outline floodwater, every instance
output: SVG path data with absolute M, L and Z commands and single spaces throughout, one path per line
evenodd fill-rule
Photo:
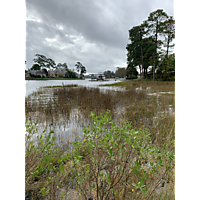
M 25 85 L 26 90 L 24 91 L 26 92 L 25 95 L 26 97 L 32 93 L 37 91 L 40 87 L 51 86 L 62 86 L 62 82 L 65 85 L 77 85 L 91 87 L 97 87 L 99 85 L 106 84 L 110 84 L 118 82 L 120 82 L 120 80 L 116 80 L 111 79 L 108 81 L 88 81 L 91 79 L 86 79 L 84 80 L 26 80 Z M 108 89 L 109 89 L 109 87 L 105 87 Z
M 43 112 L 38 111 L 34 112 L 30 112 L 26 118 L 30 119 L 34 122 L 39 121 L 37 128 L 38 128 L 38 134 L 43 132 L 45 129 L 47 134 L 50 130 L 54 130 L 58 143 L 62 144 L 63 142 L 70 141 L 70 142 L 76 140 L 81 139 L 83 127 L 83 123 L 89 124 L 88 120 L 83 119 L 81 112 L 76 108 L 70 110 L 68 117 L 62 115 L 56 116 L 56 117 L 52 115 L 52 117 L 47 119 Z M 112 79 L 108 81 L 88 81 L 91 79 L 87 79 L 83 80 L 30 80 L 26 80 L 25 85 L 26 90 L 25 91 L 26 101 L 32 104 L 39 103 L 41 107 L 46 106 L 49 101 L 54 101 L 57 97 L 53 95 L 53 88 L 42 88 L 48 86 L 54 86 L 71 85 L 75 85 L 89 87 L 97 87 L 103 84 L 110 84 L 120 82 L 120 80 L 116 80 L 116 81 Z M 117 90 L 120 88 L 114 87 L 110 87 L 101 87 L 102 91 L 106 89 L 111 90 Z M 56 109 L 55 107 L 52 107 L 52 111 Z
M 30 110 L 27 113 L 26 118 L 30 120 L 31 118 L 35 123 L 38 119 L 38 134 L 42 133 L 45 128 L 47 134 L 50 130 L 54 130 L 58 143 L 61 144 L 67 142 L 71 142 L 75 140 L 81 140 L 83 136 L 83 124 L 90 124 L 89 118 L 85 119 L 83 113 L 76 107 L 70 107 L 69 111 L 66 108 L 68 105 L 62 102 L 55 103 L 58 101 L 58 97 L 55 92 L 56 88 L 42 88 L 48 86 L 62 86 L 62 84 L 67 85 L 74 85 L 90 87 L 97 87 L 103 84 L 110 84 L 120 82 L 120 80 L 114 80 L 93 82 L 87 79 L 85 80 L 46 80 L 36 81 L 32 80 L 26 81 L 25 85 L 26 91 L 26 102 L 28 102 Z M 151 87 L 145 87 L 140 86 L 135 88 L 135 91 L 139 92 L 145 90 L 147 95 L 147 104 L 152 101 L 156 102 L 158 108 L 155 112 L 153 119 L 153 124 L 157 124 L 157 122 L 160 117 L 168 115 L 168 114 L 173 115 L 174 111 L 173 104 L 168 106 L 166 111 L 161 103 L 161 98 L 166 95 L 168 95 L 168 99 L 170 98 L 172 102 L 173 98 L 173 91 L 168 92 L 156 91 L 158 92 L 151 91 Z M 116 91 L 121 91 L 125 89 L 120 87 L 109 87 L 99 87 L 101 91 L 111 90 Z M 116 108 L 116 112 L 122 113 L 125 112 L 127 108 L 121 106 Z M 43 109 L 44 107 L 48 107 L 46 114 Z M 147 105 L 144 109 L 148 109 Z M 58 104 L 59 108 L 55 106 Z M 63 108 L 65 105 L 65 109 Z

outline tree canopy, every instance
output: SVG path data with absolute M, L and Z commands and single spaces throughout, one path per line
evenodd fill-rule
M 57 68 L 62 67 L 66 67 L 64 68 L 68 69 L 68 67 L 66 63 L 60 64 L 62 63 L 58 63 L 57 66 Z
M 31 69 L 32 70 L 41 70 L 41 66 L 37 64 L 34 64 Z
M 46 58 L 45 56 L 40 54 L 36 54 L 35 57 L 37 57 L 32 60 L 40 66 L 40 68 L 51 68 L 49 67 L 55 68 L 56 64 L 55 61 L 50 58 Z
M 115 73 L 115 76 L 120 78 L 124 78 L 126 75 L 126 69 L 124 68 L 117 67 L 117 69 Z
M 80 76 L 81 78 L 85 75 L 83 74 L 87 72 L 86 71 L 85 65 L 84 67 L 81 62 L 77 62 L 77 64 L 75 64 L 77 72 L 79 73 L 80 71 Z
M 110 78 L 115 77 L 115 73 L 113 71 L 107 70 L 108 71 L 104 71 L 103 73 L 106 78 Z
M 138 65 L 140 69 L 140 74 L 142 74 L 143 78 L 147 77 L 147 71 L 150 66 L 153 66 L 152 70 L 153 76 L 153 80 L 155 80 L 155 74 L 156 68 L 159 72 L 159 67 L 163 67 L 164 63 L 168 60 L 167 64 L 171 63 L 170 62 L 168 56 L 170 51 L 168 50 L 174 46 L 174 44 L 171 44 L 175 36 L 175 31 L 174 24 L 175 26 L 175 21 L 172 16 L 168 16 L 162 9 L 159 9 L 151 13 L 150 12 L 148 19 L 144 21 L 141 25 L 135 26 L 129 30 L 129 39 L 131 43 L 126 45 L 127 53 L 127 73 L 131 73 L 132 75 Z M 170 68 L 166 67 L 166 70 Z

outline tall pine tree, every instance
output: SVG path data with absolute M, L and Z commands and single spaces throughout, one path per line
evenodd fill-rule
M 155 81 L 155 72 L 158 56 L 158 50 L 161 46 L 163 44 L 161 40 L 159 40 L 159 36 L 163 36 L 164 34 L 164 22 L 170 17 L 162 10 L 164 9 L 159 9 L 151 13 L 150 14 L 146 22 L 148 25 L 148 33 L 153 39 L 155 45 L 153 57 L 154 57 L 153 75 L 153 81 Z

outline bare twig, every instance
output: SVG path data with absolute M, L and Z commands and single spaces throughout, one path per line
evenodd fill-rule
M 158 186 L 163 177 L 167 174 L 168 171 L 166 170 L 162 177 L 158 180 L 155 186 L 149 195 L 146 200 L 148 200 L 152 194 Z

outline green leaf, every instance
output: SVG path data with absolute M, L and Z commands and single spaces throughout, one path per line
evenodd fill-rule
M 132 185 L 136 187 L 137 185 L 133 182 L 132 181 Z
M 145 193 L 145 191 L 141 186 L 140 190 L 141 190 L 144 195 Z
M 64 198 L 66 195 L 66 193 L 60 195 L 62 196 L 60 197 Z

